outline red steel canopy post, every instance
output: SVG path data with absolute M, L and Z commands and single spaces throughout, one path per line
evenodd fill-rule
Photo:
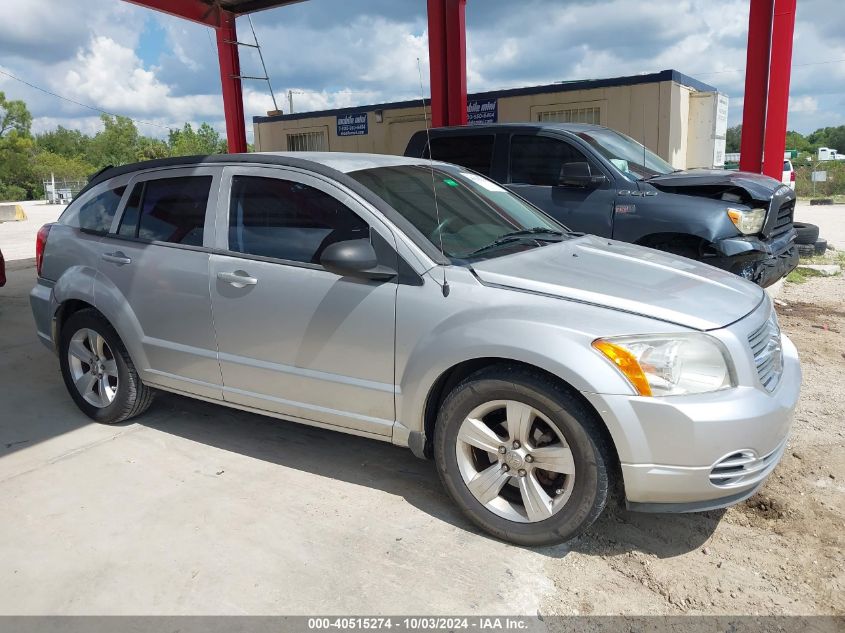
M 447 125 L 467 125 L 466 43 L 465 14 L 466 0 L 428 0 L 428 23 L 432 125 L 436 127 Z
M 763 173 L 778 180 L 782 178 L 787 123 L 794 29 L 796 6 L 796 0 L 775 0 L 771 42 L 772 40 L 769 70 L 768 101 L 766 119 Z
M 235 15 L 227 11 L 220 10 L 220 25 L 216 30 L 216 34 L 227 137 L 228 153 L 242 153 L 247 152 L 247 145 L 244 118 L 244 112 L 238 48 L 235 21 Z
M 767 94 L 769 79 L 769 61 L 772 30 L 773 0 L 751 0 L 750 4 L 746 70 L 740 158 L 740 170 L 758 173 L 762 172 L 763 156 L 763 145 L 766 121 Z

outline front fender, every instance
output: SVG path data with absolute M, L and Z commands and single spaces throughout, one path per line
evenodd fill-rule
M 580 392 L 633 395 L 634 391 L 627 381 L 590 343 L 600 336 L 615 336 L 624 334 L 681 331 L 681 327 L 610 309 L 529 293 L 482 287 L 471 289 L 454 285 L 449 299 L 418 306 L 411 296 L 405 306 L 400 296 L 397 327 L 397 420 L 401 433 L 395 433 L 394 442 L 407 443 L 407 433 L 420 434 L 424 432 L 426 402 L 439 378 L 446 372 L 465 361 L 504 359 L 536 367 L 561 379 Z M 617 445 L 627 445 L 626 433 L 621 429 L 606 424 Z M 434 315 L 430 306 L 437 306 L 452 313 Z M 448 306 L 453 298 L 467 299 L 462 305 Z

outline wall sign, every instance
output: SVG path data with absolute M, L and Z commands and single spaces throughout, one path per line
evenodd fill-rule
M 342 137 L 347 136 L 368 135 L 368 113 L 360 113 L 356 114 L 338 115 L 336 118 L 337 136 Z
M 467 102 L 467 119 L 469 125 L 476 125 L 493 123 L 497 123 L 498 115 L 498 103 L 497 99 L 488 99 L 486 100 L 475 100 Z

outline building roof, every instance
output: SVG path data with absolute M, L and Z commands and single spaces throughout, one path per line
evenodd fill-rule
M 672 81 L 701 92 L 717 92 L 716 88 L 677 71 L 670 69 L 654 73 L 610 78 L 569 81 L 537 86 L 481 92 L 468 94 L 468 100 L 488 100 L 509 97 L 576 91 L 608 87 L 621 87 L 668 81 Z M 267 116 L 253 116 L 253 123 L 303 119 L 326 116 L 357 114 L 378 110 L 408 108 L 420 105 L 422 99 L 411 100 L 349 107 L 326 110 Z M 424 99 L 426 105 L 430 105 L 430 99 Z

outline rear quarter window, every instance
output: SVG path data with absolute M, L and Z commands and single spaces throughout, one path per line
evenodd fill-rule
M 60 222 L 67 226 L 97 233 L 108 233 L 126 186 L 122 186 L 113 189 L 109 189 L 79 204 L 71 204 L 61 216 Z
M 466 167 L 489 177 L 491 173 L 495 136 L 491 135 L 467 135 L 436 137 L 431 139 L 431 157 L 436 160 L 452 163 Z M 423 157 L 428 158 L 428 150 Z

